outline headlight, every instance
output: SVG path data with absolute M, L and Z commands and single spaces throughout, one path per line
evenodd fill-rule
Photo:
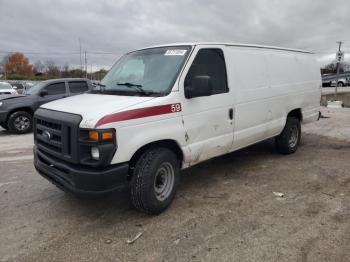
M 3 104 L 3 102 L 0 102 L 0 108 Z
M 81 129 L 79 137 L 79 153 L 80 163 L 84 165 L 96 166 L 107 166 L 110 164 L 113 157 L 117 149 L 116 133 L 115 129 Z

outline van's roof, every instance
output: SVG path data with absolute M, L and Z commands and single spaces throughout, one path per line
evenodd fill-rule
M 257 45 L 253 44 L 232 43 L 214 42 L 185 42 L 183 43 L 175 43 L 165 44 L 152 46 L 145 48 L 141 48 L 144 49 L 153 48 L 157 47 L 176 46 L 181 46 L 188 45 L 192 46 L 199 45 L 221 45 L 228 46 L 247 47 L 255 48 L 268 49 L 279 50 L 295 52 L 313 54 L 313 53 L 308 51 L 296 49 L 287 48 L 274 46 Z

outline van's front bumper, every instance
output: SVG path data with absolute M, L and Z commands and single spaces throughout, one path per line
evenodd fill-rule
M 127 178 L 129 169 L 129 164 L 127 163 L 113 165 L 103 168 L 89 168 L 81 166 L 72 165 L 48 156 L 44 154 L 34 145 L 34 165 L 37 171 L 44 177 L 61 189 L 77 195 L 99 195 L 109 193 L 124 187 L 128 184 Z

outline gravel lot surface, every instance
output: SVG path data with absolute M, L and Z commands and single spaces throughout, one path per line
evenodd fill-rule
M 127 191 L 118 192 L 106 198 L 94 200 L 77 199 L 62 192 L 36 173 L 32 164 L 32 135 L 14 136 L 0 130 L 0 261 L 349 261 L 350 251 L 350 109 L 331 110 L 323 109 L 324 118 L 317 122 L 303 126 L 302 144 L 296 154 L 286 156 L 280 155 L 275 151 L 272 139 L 243 150 L 214 159 L 182 172 L 183 176 L 175 201 L 166 212 L 158 216 L 148 216 L 134 210 L 129 200 Z M 140 231 L 142 235 L 132 245 L 126 241 L 134 238 Z M 278 197 L 272 192 L 281 192 L 285 197 Z

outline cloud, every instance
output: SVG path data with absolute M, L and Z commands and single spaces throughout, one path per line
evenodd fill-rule
M 263 44 L 310 50 L 318 53 L 319 60 L 326 64 L 336 50 L 336 41 L 341 40 L 345 41 L 344 50 L 350 52 L 350 38 L 348 26 L 350 22 L 350 6 L 347 0 L 322 1 L 302 0 L 237 0 L 233 1 L 185 0 L 170 1 L 132 0 L 103 0 L 97 1 L 87 0 L 83 1 L 77 0 L 56 1 L 34 0 L 29 1 L 13 0 L 0 0 L 0 56 L 5 54 L 5 51 L 25 51 L 32 62 L 36 60 L 54 60 L 59 64 L 69 64 L 75 66 L 80 64 L 78 39 L 81 38 L 83 51 L 87 51 L 88 64 L 95 68 L 103 66 L 110 67 L 118 57 L 127 51 L 151 45 L 175 42 L 202 41 L 219 41 Z

